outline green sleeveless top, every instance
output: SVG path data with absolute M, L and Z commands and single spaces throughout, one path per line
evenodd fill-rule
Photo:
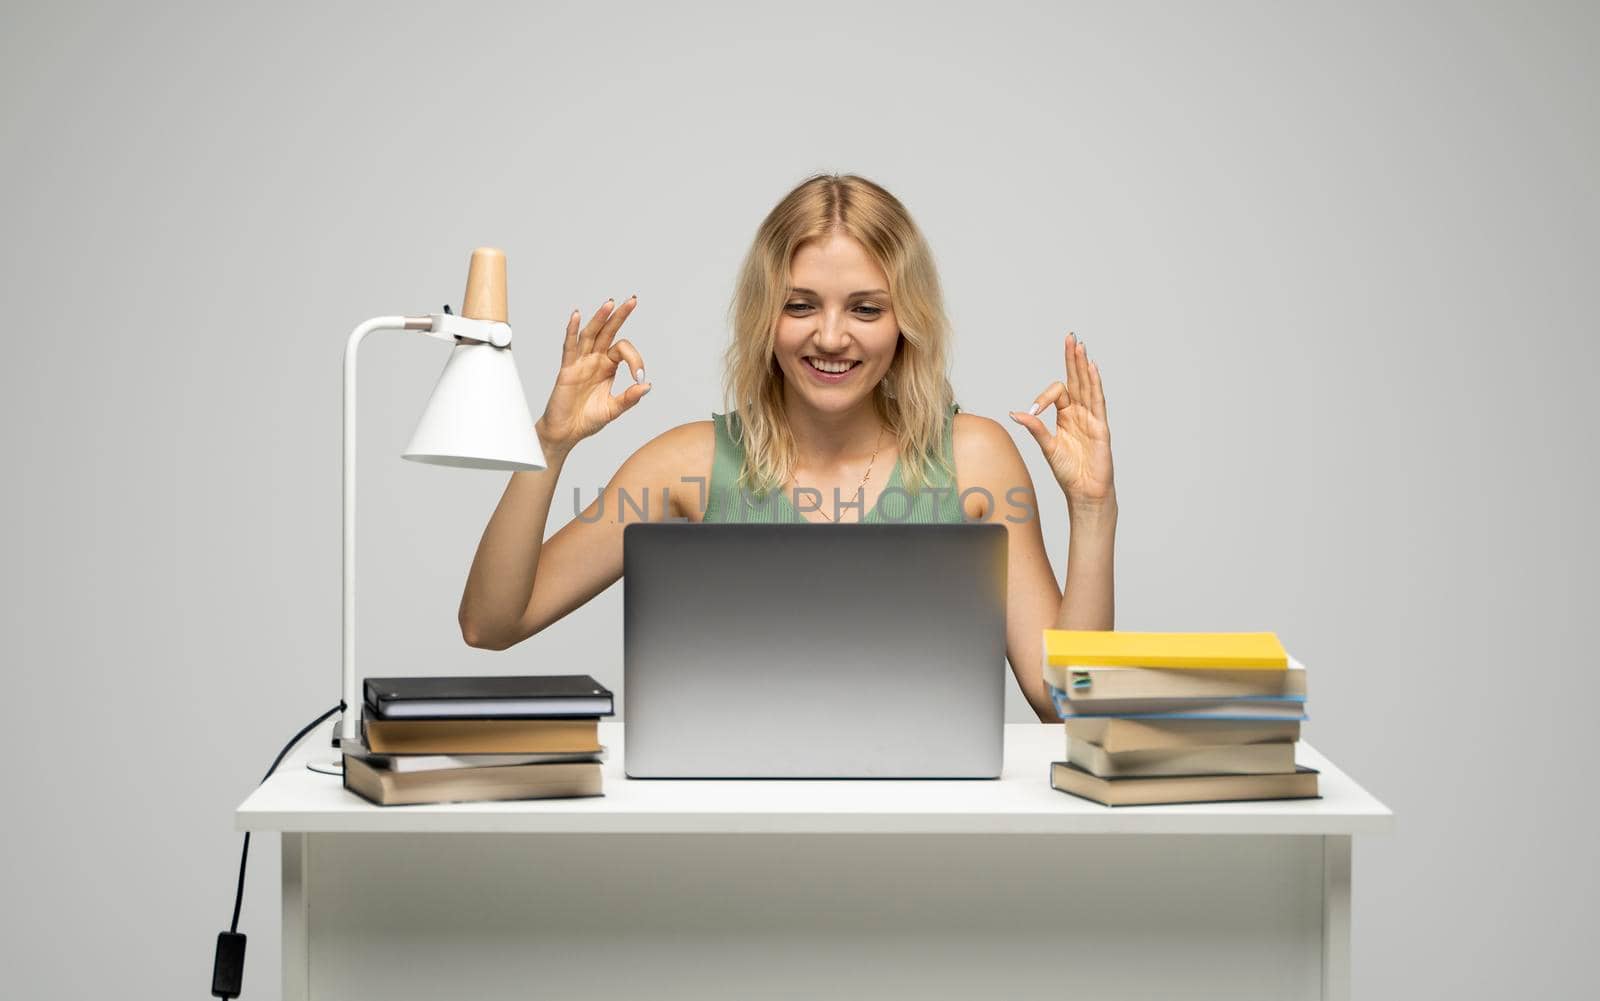
M 740 490 L 738 480 L 744 457 L 742 446 L 733 439 L 738 429 L 738 414 L 712 414 L 716 440 L 714 460 L 703 521 L 707 523 L 768 523 L 809 521 L 796 510 L 790 490 L 778 489 L 759 495 Z M 928 471 L 933 480 L 914 495 L 902 485 L 901 464 L 898 459 L 887 483 L 869 512 L 859 519 L 861 523 L 963 523 L 964 518 L 955 481 L 938 468 Z M 953 470 L 953 416 L 961 407 L 954 403 L 945 418 L 941 445 L 945 459 Z M 845 523 L 856 522 L 849 505 L 853 498 L 840 493 L 839 512 Z M 834 514 L 832 497 L 823 497 L 820 510 Z M 822 491 L 800 495 L 806 503 Z

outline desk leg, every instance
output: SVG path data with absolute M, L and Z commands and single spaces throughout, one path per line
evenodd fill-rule
M 1348 1001 L 1351 995 L 1351 908 L 1352 840 L 1350 835 L 1323 836 L 1323 998 L 1327 1001 Z
M 282 1001 L 309 1001 L 309 931 L 306 880 L 308 837 L 305 833 L 283 832 L 281 836 L 282 878 L 282 928 L 281 932 L 282 972 Z

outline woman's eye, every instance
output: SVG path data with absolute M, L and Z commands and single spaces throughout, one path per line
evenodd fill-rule
M 855 308 L 856 312 L 868 318 L 875 318 L 883 312 L 882 308 L 869 305 L 860 305 Z M 808 310 L 813 308 L 811 304 L 800 302 L 792 302 L 785 305 L 785 310 L 793 312 Z

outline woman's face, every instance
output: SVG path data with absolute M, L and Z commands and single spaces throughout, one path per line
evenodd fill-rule
M 787 382 L 786 391 L 798 394 L 817 409 L 833 412 L 846 411 L 868 397 L 890 368 L 899 340 L 898 324 L 891 307 L 886 276 L 861 245 L 849 236 L 837 234 L 801 244 L 791 263 L 792 283 L 777 326 L 775 354 Z

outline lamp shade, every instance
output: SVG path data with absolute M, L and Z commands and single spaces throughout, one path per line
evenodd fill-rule
M 458 342 L 453 348 L 410 441 L 402 455 L 405 459 L 438 465 L 506 470 L 538 471 L 547 468 L 511 351 L 486 343 Z

